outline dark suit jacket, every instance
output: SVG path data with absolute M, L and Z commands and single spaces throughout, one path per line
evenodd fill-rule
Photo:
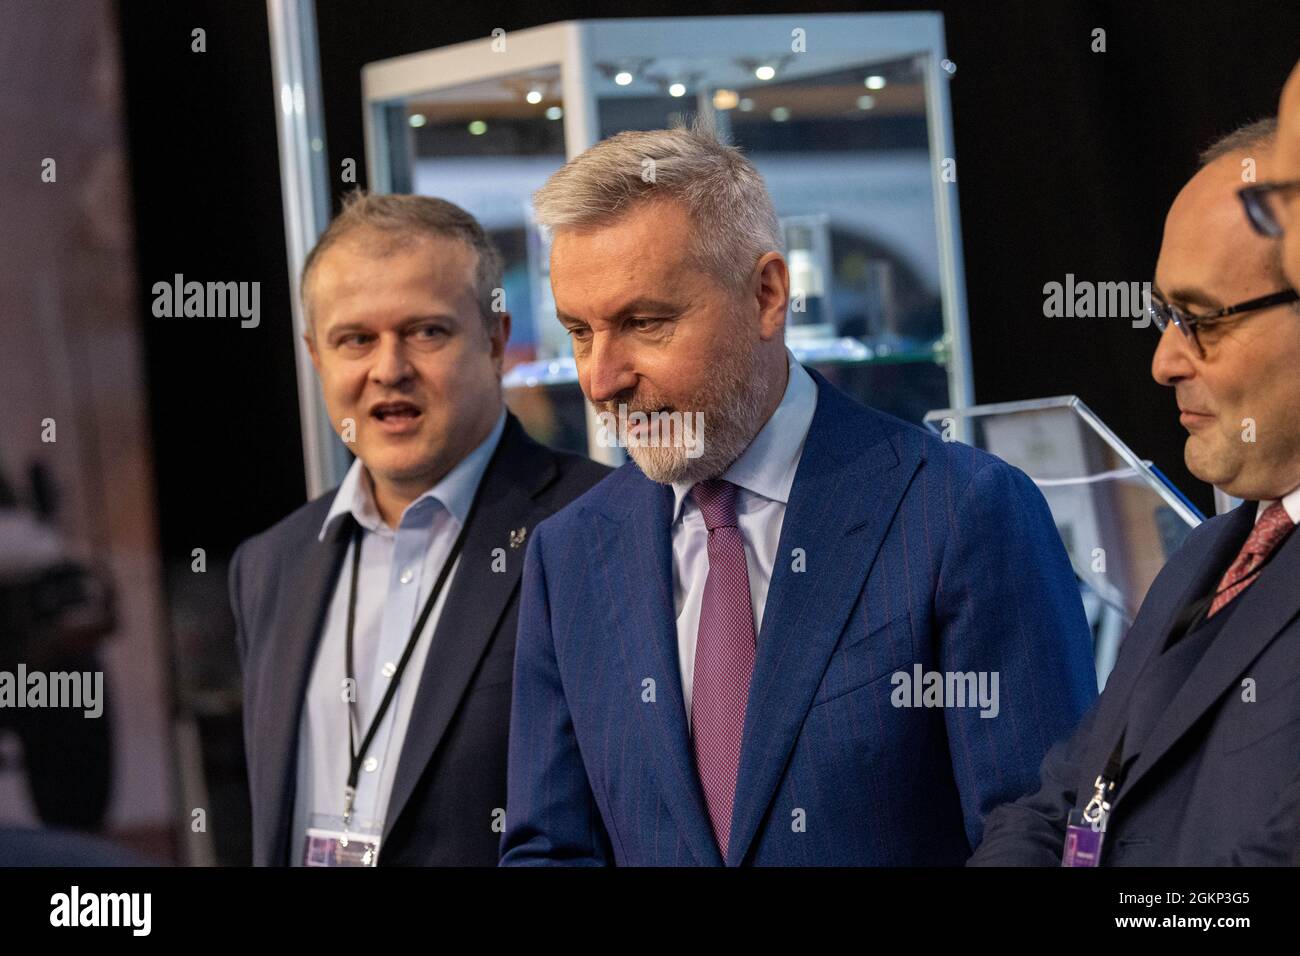
M 583 457 L 553 451 L 531 440 L 509 413 L 497 456 L 482 477 L 480 504 L 469 528 L 459 568 L 449 587 L 419 684 L 390 799 L 380 857 L 382 865 L 495 865 L 500 831 L 492 832 L 492 810 L 505 807 L 505 767 L 520 576 L 524 551 L 511 549 L 508 536 L 513 529 L 533 527 L 603 478 L 610 470 Z M 253 816 L 253 852 L 256 865 L 283 865 L 289 862 L 300 712 L 325 615 L 347 548 L 349 522 L 339 522 L 338 532 L 321 543 L 317 536 L 336 492 L 329 492 L 241 545 L 231 562 L 229 586 L 244 677 L 244 721 Z M 492 571 L 492 551 L 505 549 L 506 572 Z
M 749 693 L 727 864 L 828 865 L 961 864 L 980 840 L 985 813 L 1031 786 L 1041 755 L 1082 717 L 1096 695 L 1090 636 L 1073 573 L 1043 497 L 1025 475 L 994 457 L 864 407 L 812 372 L 819 398 L 785 511 Z M 679 675 L 671 545 L 672 491 L 628 465 L 536 529 L 525 561 L 510 744 L 509 791 L 502 864 L 722 865 L 694 765 Z M 915 663 L 927 671 L 999 673 L 1000 711 L 985 719 L 976 707 L 894 707 L 894 673 L 911 673 Z
M 1292 533 L 1258 577 L 1236 600 L 1237 606 L 1184 683 L 1179 686 L 1124 777 L 1113 804 L 1102 856 L 1103 865 L 1258 865 L 1287 863 L 1296 845 L 1300 795 L 1300 534 Z M 1180 610 L 1213 589 L 1243 543 L 1254 520 L 1258 504 L 1249 501 L 1228 514 L 1211 519 L 1194 530 L 1153 583 L 1129 633 L 1098 705 L 1072 736 L 1055 746 L 1042 764 L 1039 790 L 989 815 L 984 841 L 970 862 L 979 865 L 1060 865 L 1067 811 L 1086 804 L 1120 734 L 1144 665 L 1161 649 Z M 1255 702 L 1244 701 L 1246 678 L 1255 681 Z

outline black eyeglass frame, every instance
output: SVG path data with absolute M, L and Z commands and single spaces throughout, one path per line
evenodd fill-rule
M 1171 322 L 1195 345 L 1202 359 L 1206 356 L 1205 350 L 1199 340 L 1196 330 L 1197 326 L 1208 322 L 1217 323 L 1225 317 L 1238 316 L 1283 304 L 1300 301 L 1300 293 L 1293 289 L 1282 290 L 1255 298 L 1202 315 L 1193 315 L 1168 302 L 1153 283 L 1148 299 L 1147 312 L 1156 327 L 1162 334 Z
M 1300 180 L 1257 183 L 1238 189 L 1238 196 L 1241 201 L 1249 222 L 1257 233 L 1269 238 L 1280 238 L 1285 231 L 1278 219 L 1275 209 L 1270 205 L 1272 197 L 1285 191 L 1300 188 Z

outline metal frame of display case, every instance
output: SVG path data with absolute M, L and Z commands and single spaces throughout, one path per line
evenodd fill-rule
M 382 132 L 386 107 L 403 98 L 546 67 L 559 67 L 565 156 L 571 159 L 595 143 L 598 131 L 598 76 L 590 51 L 597 48 L 602 59 L 631 59 L 644 50 L 645 34 L 691 26 L 673 37 L 673 57 L 680 61 L 718 56 L 716 37 L 723 32 L 736 46 L 770 50 L 802 29 L 815 47 L 817 60 L 802 64 L 796 55 L 782 68 L 786 76 L 858 64 L 926 54 L 923 82 L 936 236 L 938 289 L 943 325 L 939 361 L 945 367 L 950 405 L 965 408 L 973 399 L 956 184 L 944 180 L 940 160 L 953 157 L 951 119 L 942 14 L 935 13 L 827 14 L 566 21 L 513 32 L 493 31 L 493 36 L 368 64 L 362 69 L 363 115 L 368 180 L 372 191 L 392 191 L 388 144 Z M 308 468 L 309 485 L 322 480 L 325 488 L 342 477 L 338 463 L 314 440 L 304 453 L 320 460 Z M 572 361 L 561 358 L 534 363 L 539 367 L 519 370 L 517 384 L 573 377 Z M 902 361 L 906 356 L 871 356 L 860 340 L 845 339 L 843 361 Z M 300 368 L 299 385 L 304 407 L 313 408 L 320 403 L 314 380 Z M 619 449 L 601 448 L 596 439 L 596 419 L 588 410 L 588 448 L 594 457 L 606 460 Z M 825 353 L 803 355 L 792 345 L 798 359 L 810 362 L 828 361 Z M 306 136 L 300 126 L 282 128 L 282 136 Z M 319 84 L 319 77 L 307 76 L 303 82 Z M 271 6 L 296 0 L 267 0 Z

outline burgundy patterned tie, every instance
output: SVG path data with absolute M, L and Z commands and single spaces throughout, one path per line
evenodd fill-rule
M 1259 518 L 1245 543 L 1219 583 L 1216 596 L 1207 615 L 1211 617 L 1244 591 L 1254 579 L 1253 573 L 1294 526 L 1280 501 L 1268 507 Z
M 743 539 L 736 520 L 736 486 L 719 478 L 696 484 L 691 492 L 707 526 L 709 568 L 703 594 L 696 646 L 691 710 L 695 757 L 713 829 L 721 854 L 726 857 L 739 764 L 747 700 L 755 659 L 755 629 Z

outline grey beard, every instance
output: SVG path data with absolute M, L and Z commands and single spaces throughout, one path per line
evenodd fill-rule
M 747 355 L 733 355 L 719 364 L 716 378 L 706 386 L 689 412 L 701 411 L 704 418 L 702 454 L 694 458 L 689 457 L 681 445 L 669 447 L 630 446 L 627 450 L 632 459 L 649 479 L 662 484 L 694 483 L 719 477 L 741 456 L 763 425 L 762 414 L 768 398 L 769 384 L 758 372 L 757 347 L 752 347 Z

